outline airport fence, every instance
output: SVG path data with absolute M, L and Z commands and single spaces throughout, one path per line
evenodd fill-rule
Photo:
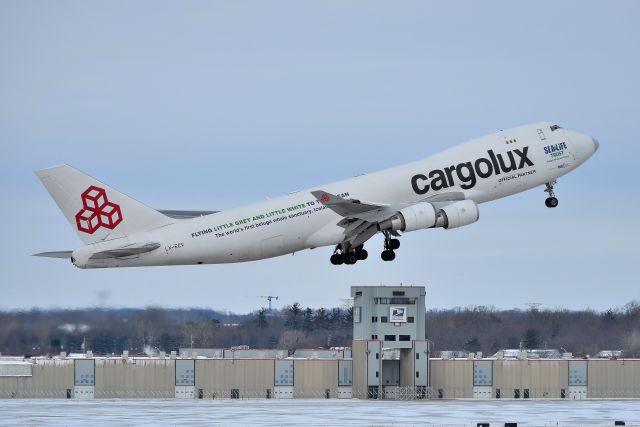
M 498 400 L 510 401 L 519 400 L 552 400 L 609 399 L 613 400 L 628 399 L 640 399 L 640 385 L 636 388 L 589 388 L 586 396 L 572 395 L 566 390 L 559 390 L 528 388 L 500 390 L 500 397 L 496 397 L 496 388 L 492 389 L 492 394 L 474 397 L 473 388 L 452 388 L 444 390 L 421 387 L 403 387 L 393 386 L 389 387 L 360 389 L 345 387 L 307 390 L 294 388 L 288 392 L 282 392 L 273 388 L 258 390 L 230 389 L 224 390 L 207 390 L 194 388 L 193 399 L 284 399 L 288 398 L 301 399 L 340 399 L 397 400 L 401 401 L 424 400 L 453 400 L 457 399 Z M 175 399 L 175 390 L 102 390 L 98 388 L 94 390 L 94 399 Z M 22 390 L 0 389 L 0 399 L 60 399 L 73 398 L 73 389 L 45 390 Z
M 109 391 L 102 390 L 97 390 L 94 394 L 94 398 L 101 399 L 171 399 L 175 397 L 174 390 L 107 390 Z
M 14 399 L 18 398 L 39 399 L 62 399 L 67 398 L 67 391 L 63 389 L 61 390 L 30 390 L 26 391 L 22 390 L 0 390 L 0 399 Z

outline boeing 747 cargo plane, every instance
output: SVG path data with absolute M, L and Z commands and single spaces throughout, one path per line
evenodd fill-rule
M 227 211 L 186 211 L 153 209 L 67 165 L 38 170 L 37 175 L 85 245 L 73 251 L 47 252 L 35 255 L 69 259 L 78 268 L 95 268 L 230 263 L 265 259 L 307 249 L 328 246 L 334 247 L 330 260 L 333 265 L 353 264 L 368 257 L 364 244 L 379 232 L 384 236 L 384 247 L 380 254 L 383 261 L 392 261 L 400 244 L 400 233 L 439 227 L 451 229 L 475 223 L 479 217 L 479 204 L 542 186 L 548 194 L 545 203 L 550 209 L 559 205 L 553 189 L 557 179 L 578 167 L 598 150 L 598 141 L 586 135 L 564 129 L 552 123 L 537 123 L 503 131 L 468 142 L 419 161 L 317 187 Z

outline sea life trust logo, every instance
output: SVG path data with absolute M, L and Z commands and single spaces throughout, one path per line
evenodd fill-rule
M 566 142 L 560 142 L 562 143 L 549 145 L 544 147 L 544 150 L 545 154 L 549 155 L 552 157 L 557 157 L 562 156 L 567 148 Z
M 107 199 L 106 190 L 95 186 L 91 186 L 81 194 L 81 198 L 83 203 L 83 207 L 75 216 L 76 224 L 79 231 L 89 234 L 93 234 L 97 230 L 102 227 L 112 230 L 122 221 L 122 215 L 120 205 L 111 202 Z

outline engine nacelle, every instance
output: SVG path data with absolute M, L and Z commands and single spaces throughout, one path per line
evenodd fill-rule
M 479 210 L 477 204 L 471 200 L 463 200 L 447 205 L 440 209 L 436 226 L 445 228 L 446 229 L 451 229 L 467 225 L 476 222 L 479 218 Z
M 428 228 L 435 226 L 437 217 L 435 209 L 432 204 L 424 202 L 420 202 L 402 209 L 392 217 L 385 221 L 381 222 L 379 226 L 380 230 L 391 230 L 408 232 Z

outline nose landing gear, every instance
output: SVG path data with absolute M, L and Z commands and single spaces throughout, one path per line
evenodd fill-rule
M 544 191 L 548 193 L 549 197 L 545 199 L 545 205 L 549 208 L 553 208 L 557 207 L 559 203 L 557 198 L 555 196 L 554 189 L 554 185 L 558 182 L 555 180 L 552 181 L 545 184 L 546 187 Z

